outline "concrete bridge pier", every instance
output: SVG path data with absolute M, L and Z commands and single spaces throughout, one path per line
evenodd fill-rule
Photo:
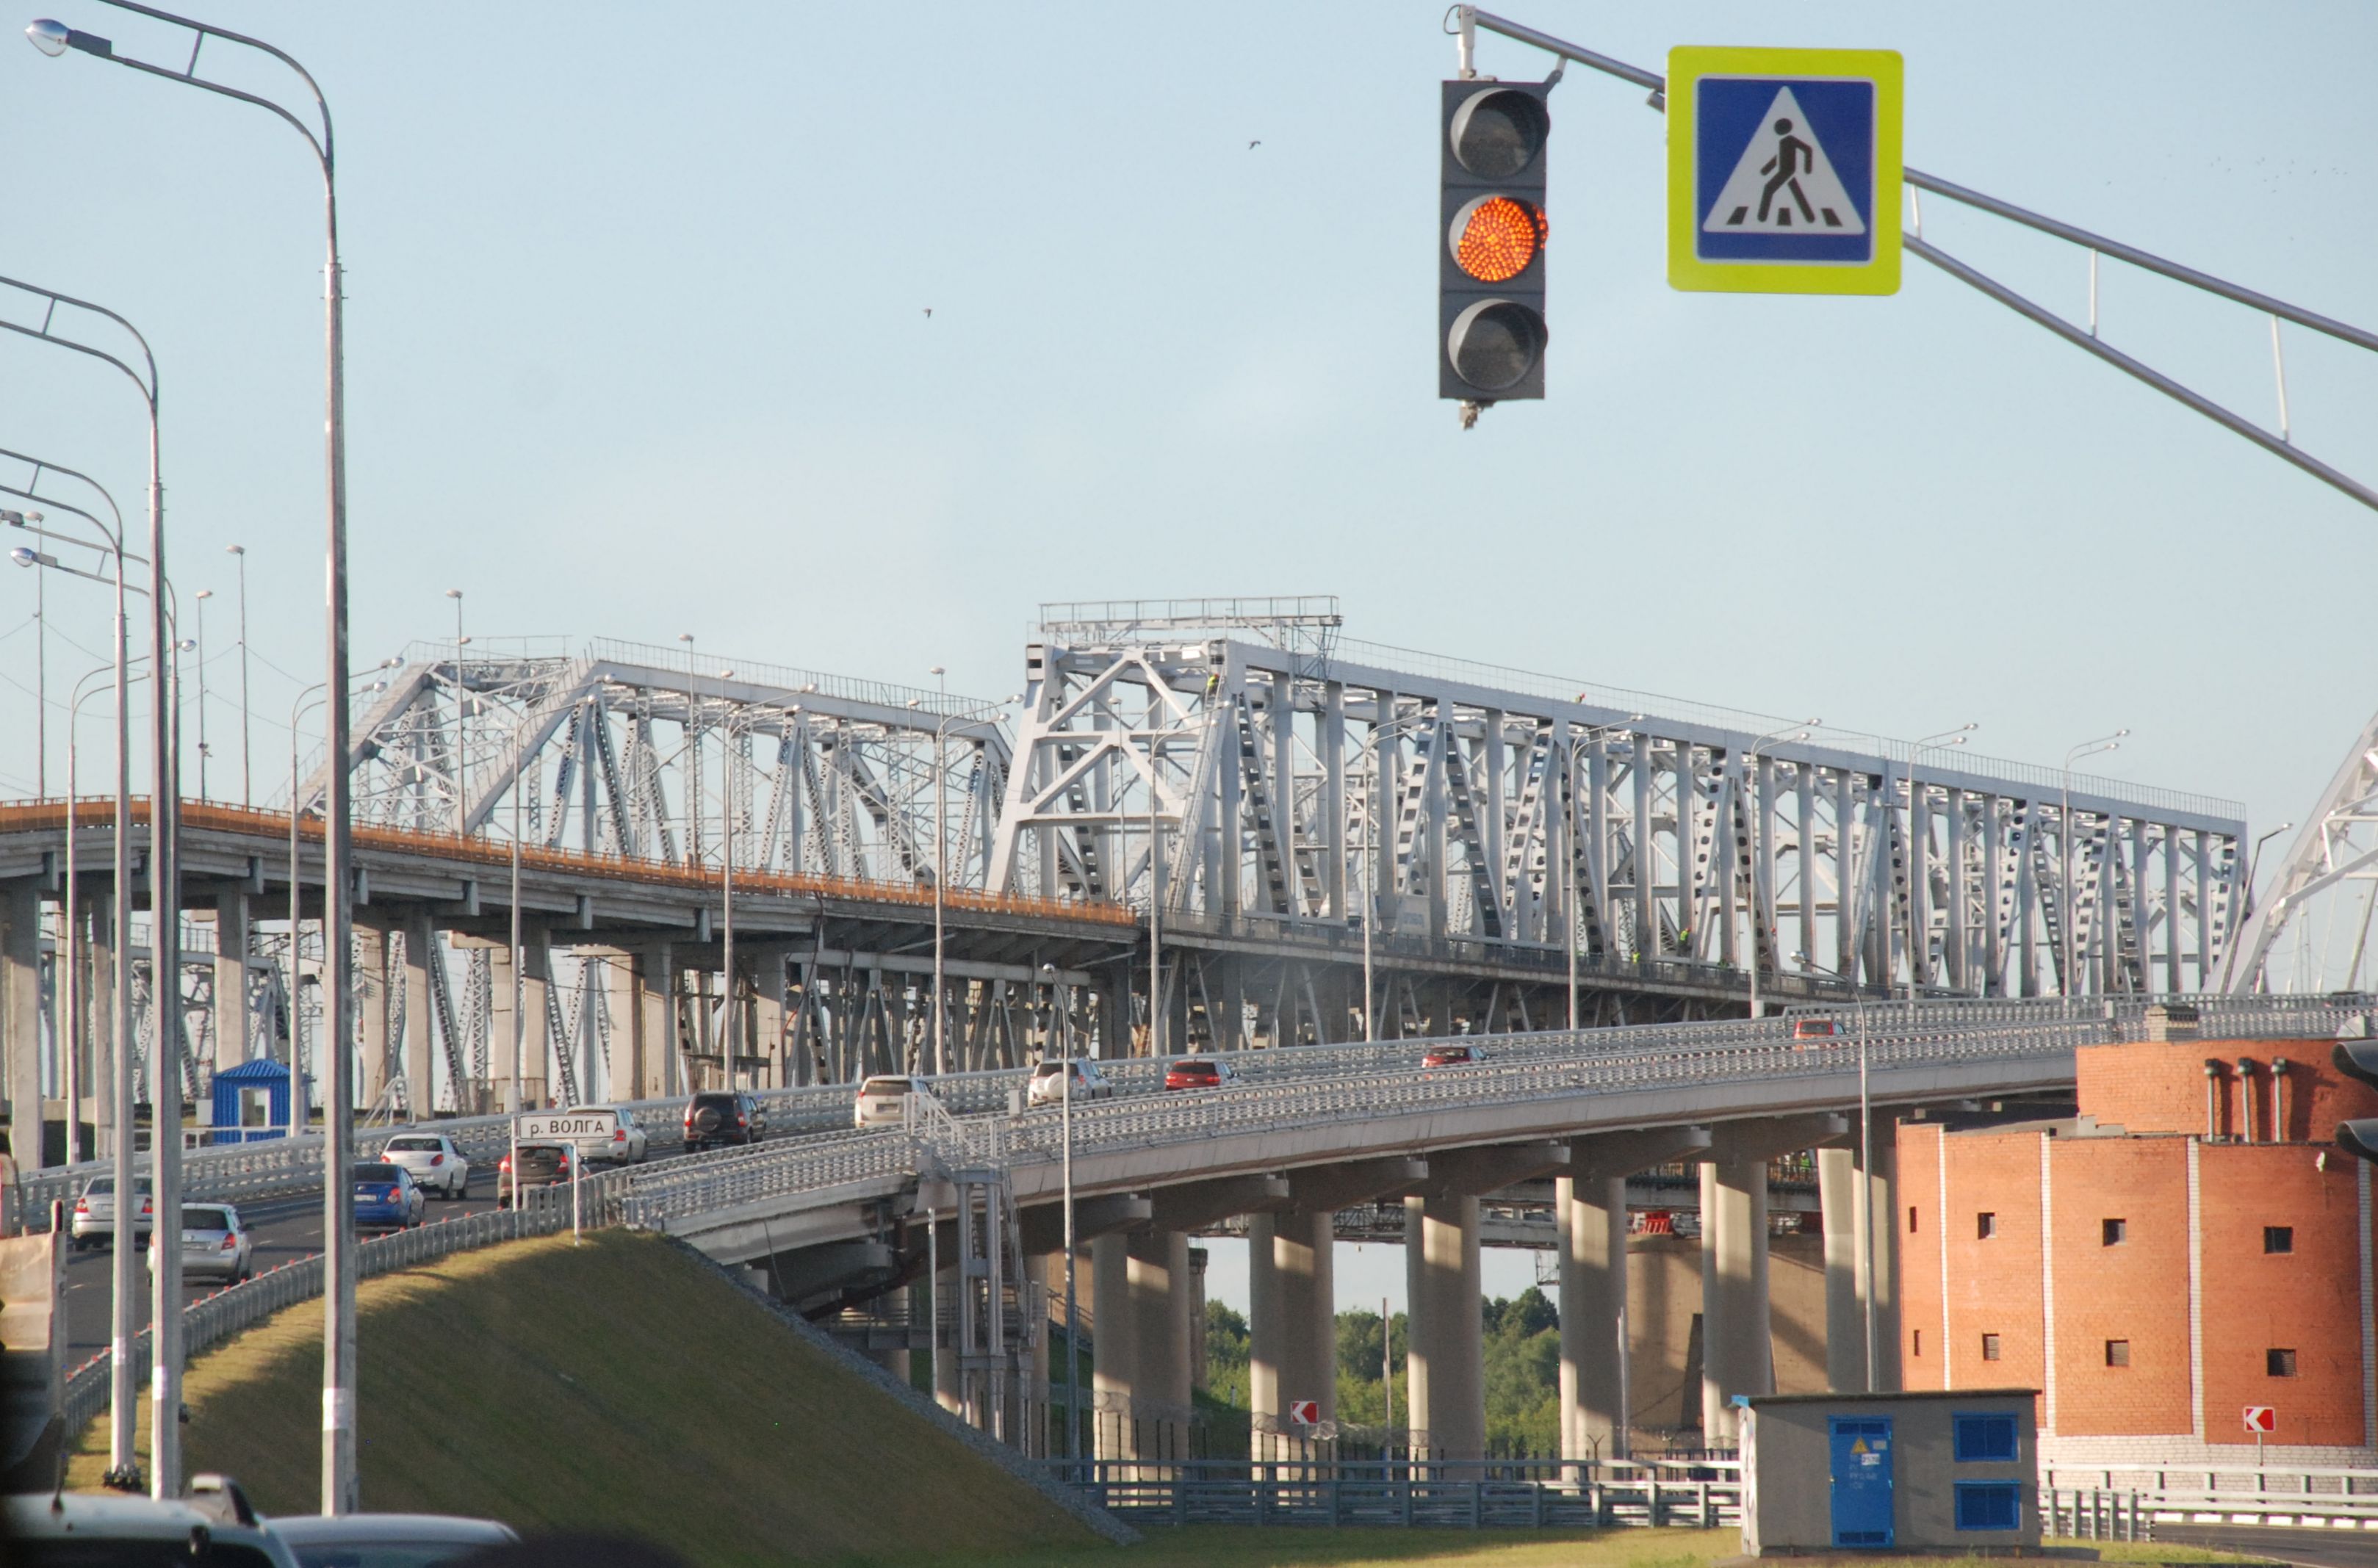
M 1126 1284 L 1134 1366 L 1132 1393 L 1136 1457 L 1165 1462 L 1189 1459 L 1189 1425 L 1193 1404 L 1190 1348 L 1191 1287 L 1188 1236 L 1184 1232 L 1156 1229 L 1126 1237 Z
M 1250 1267 L 1250 1400 L 1254 1419 L 1250 1456 L 1256 1461 L 1327 1458 L 1335 1449 L 1292 1421 L 1291 1411 L 1296 1401 L 1315 1400 L 1322 1423 L 1335 1420 L 1334 1215 L 1330 1211 L 1293 1211 L 1252 1215 L 1247 1235 Z
M 1703 1348 L 1702 1430 L 1705 1447 L 1732 1448 L 1738 1442 L 1736 1397 L 1774 1392 L 1769 1293 L 1768 1161 L 1782 1154 L 1839 1140 L 1850 1131 L 1846 1119 L 1820 1114 L 1720 1126 L 1700 1167 Z
M 1419 1195 L 1406 1198 L 1406 1241 L 1408 1281 L 1408 1440 L 1412 1456 L 1456 1460 L 1483 1459 L 1485 1435 L 1483 1377 L 1482 1301 L 1478 1197 L 1523 1179 L 1567 1171 L 1571 1150 L 1563 1143 L 1530 1143 L 1455 1150 L 1430 1155 L 1428 1178 Z
M 377 1107 L 389 1088 L 390 1065 L 389 1057 L 390 1013 L 390 931 L 385 923 L 366 920 L 364 911 L 356 911 L 356 1008 L 359 1036 L 359 1071 L 355 1080 L 357 1106 L 367 1108 Z M 219 1053 L 222 1046 L 219 1033 L 217 1044 Z
M 1560 1429 L 1563 1459 L 1579 1462 L 1627 1457 L 1632 1402 L 1628 1376 L 1627 1177 L 1708 1150 L 1712 1138 L 1706 1128 L 1686 1127 L 1607 1135 L 1577 1141 L 1571 1147 L 1571 1175 L 1555 1179 L 1555 1221 L 1559 1240 Z
M 437 938 L 428 912 L 418 908 L 409 911 L 402 924 L 402 966 L 401 983 L 403 1000 L 404 1032 L 402 1046 L 402 1064 L 410 1114 L 415 1121 L 430 1117 L 436 1106 L 433 1063 L 434 1009 L 429 964 L 433 962 Z
M 1820 1195 L 1824 1239 L 1828 1385 L 1836 1392 L 1862 1392 L 1868 1388 L 1866 1308 L 1869 1293 L 1874 1299 L 1877 1359 L 1872 1388 L 1889 1392 L 1900 1388 L 1900 1329 L 1896 1293 L 1896 1255 L 1895 1112 L 1876 1112 L 1870 1135 L 1876 1170 L 1861 1170 L 1857 1143 L 1819 1150 Z M 1868 1273 L 1868 1234 L 1872 1235 L 1873 1282 Z
M 42 1136 L 41 1036 L 40 884 L 29 877 L 0 885 L 0 1056 L 6 1056 L 5 1083 L 10 1151 L 22 1169 L 36 1169 L 47 1164 Z
M 211 987 L 213 1020 L 214 1071 L 235 1069 L 246 1059 L 249 1042 L 249 1015 L 247 1002 L 247 960 L 249 949 L 248 904 L 245 891 L 234 885 L 220 885 L 215 895 L 216 952 Z

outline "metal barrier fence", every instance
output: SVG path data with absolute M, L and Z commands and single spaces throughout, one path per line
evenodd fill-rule
M 1051 1462 L 1050 1472 L 1135 1526 L 1200 1525 L 1516 1528 L 1630 1526 L 1713 1528 L 1739 1526 L 1742 1512 L 1738 1466 L 1728 1461 L 1696 1466 L 1689 1477 L 1663 1476 L 1655 1466 L 1615 1462 L 1584 1464 L 1394 1460 L 1308 1465 L 1230 1462 Z
M 2091 1466 L 2042 1467 L 2042 1514 L 2054 1505 L 2070 1527 L 2062 1533 L 2085 1537 L 2106 1536 L 2108 1530 L 2135 1529 L 2138 1536 L 2109 1536 L 2106 1538 L 2145 1538 L 2156 1522 L 2378 1528 L 2378 1468 L 2291 1466 L 2206 1468 L 2170 1466 Z
M 573 1222 L 572 1189 L 560 1185 L 525 1190 L 521 1206 L 451 1218 L 364 1240 L 357 1248 L 358 1276 L 363 1278 L 410 1267 L 457 1252 L 569 1229 Z M 184 1308 L 185 1355 L 190 1358 L 292 1306 L 323 1294 L 324 1260 L 317 1253 L 210 1294 Z M 102 1352 L 72 1370 L 66 1378 L 62 1407 L 69 1439 L 111 1405 L 111 1352 Z M 619 1171 L 582 1180 L 576 1210 L 587 1229 L 619 1223 Z M 136 1384 L 146 1386 L 152 1364 L 152 1330 L 141 1328 L 131 1349 Z

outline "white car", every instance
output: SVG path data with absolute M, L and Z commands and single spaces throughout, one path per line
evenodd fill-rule
M 471 1164 L 448 1134 L 417 1131 L 394 1134 L 383 1147 L 381 1157 L 386 1163 L 405 1168 L 425 1194 L 458 1200 L 466 1195 Z
M 569 1138 L 584 1160 L 594 1163 L 643 1164 L 648 1156 L 649 1133 L 636 1119 L 634 1111 L 625 1107 L 599 1105 L 572 1107 L 572 1111 L 616 1116 L 618 1126 L 609 1135 L 583 1135 Z
M 880 1074 L 867 1077 L 859 1087 L 854 1108 L 854 1125 L 860 1129 L 901 1124 L 905 1118 L 904 1103 L 912 1093 L 931 1099 L 930 1079 L 902 1074 Z
M 115 1188 L 113 1175 L 90 1178 L 77 1201 L 70 1223 L 71 1242 L 76 1251 L 112 1243 L 115 1227 Z M 134 1227 L 135 1242 L 146 1241 L 154 1226 L 151 1178 L 140 1175 L 134 1181 L 139 1205 Z
M 1057 1106 L 1065 1098 L 1064 1082 L 1066 1063 L 1059 1059 L 1044 1059 L 1035 1066 L 1027 1088 L 1027 1104 L 1032 1107 Z M 1070 1095 L 1076 1104 L 1113 1097 L 1116 1086 L 1100 1072 L 1093 1060 L 1076 1058 L 1072 1059 L 1073 1077 Z
M 12 1563 L 235 1563 L 246 1568 L 300 1568 L 299 1560 L 284 1539 L 248 1512 L 245 1520 L 198 1494 L 185 1501 L 155 1501 L 146 1497 L 47 1490 L 6 1498 L 0 1530 L 10 1544 Z
M 182 1276 L 186 1283 L 207 1280 L 234 1283 L 252 1277 L 253 1239 L 233 1204 L 207 1203 L 186 1204 L 182 1211 Z M 154 1234 L 143 1251 L 150 1277 L 154 1278 L 157 1257 Z

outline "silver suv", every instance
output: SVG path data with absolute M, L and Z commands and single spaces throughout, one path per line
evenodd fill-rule
M 71 1245 L 78 1251 L 113 1243 L 115 1230 L 115 1183 L 113 1175 L 90 1178 L 76 1203 L 70 1225 Z M 146 1240 L 154 1227 L 151 1179 L 144 1176 L 135 1179 L 138 1207 L 134 1227 L 136 1242 Z

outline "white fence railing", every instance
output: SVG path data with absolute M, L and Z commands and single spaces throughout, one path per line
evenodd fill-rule
M 2144 1538 L 2157 1523 L 2264 1525 L 2378 1528 L 2378 1469 L 2272 1466 L 2216 1467 L 2072 1466 L 2042 1468 L 2041 1492 L 2043 1514 L 2053 1505 L 2067 1526 L 2060 1533 L 2088 1538 Z

